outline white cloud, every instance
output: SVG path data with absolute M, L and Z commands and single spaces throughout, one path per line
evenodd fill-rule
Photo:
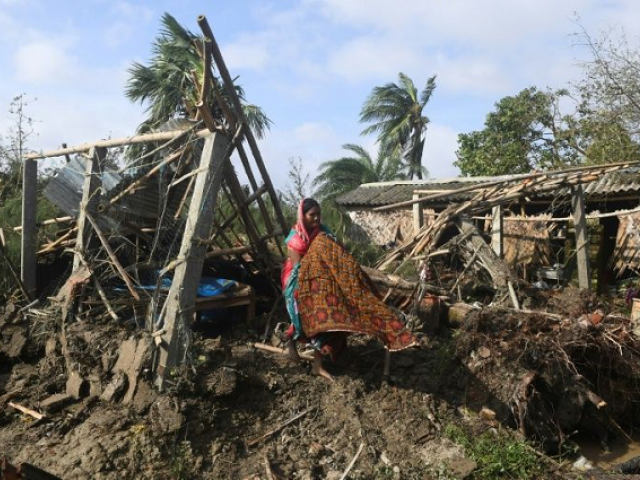
M 430 178 L 449 178 L 459 176 L 460 172 L 452 163 L 456 160 L 455 153 L 457 146 L 457 132 L 448 126 L 431 123 L 427 132 L 423 154 L 423 164 L 429 172 Z
M 268 171 L 276 188 L 283 189 L 288 182 L 289 159 L 301 158 L 304 174 L 309 174 L 311 179 L 315 178 L 319 165 L 325 161 L 337 158 L 342 155 L 341 144 L 345 143 L 331 125 L 319 123 L 307 122 L 289 129 L 280 129 L 274 128 L 265 139 L 260 141 L 260 148 Z
M 251 37 L 247 37 L 232 43 L 224 45 L 222 49 L 224 56 L 225 62 L 231 70 L 238 69 L 246 69 L 259 71 L 263 70 L 270 58 L 267 46 L 262 42 L 260 38 Z
M 73 77 L 78 68 L 78 62 L 77 58 L 68 53 L 65 48 L 52 42 L 42 41 L 36 41 L 19 47 L 14 54 L 14 64 L 16 68 L 15 74 L 18 81 L 37 85 L 61 83 Z

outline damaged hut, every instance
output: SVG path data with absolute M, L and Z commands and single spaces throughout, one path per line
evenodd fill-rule
M 156 384 L 161 388 L 171 368 L 181 364 L 187 355 L 191 328 L 199 312 L 244 305 L 248 319 L 254 315 L 257 297 L 275 298 L 279 290 L 278 284 L 285 224 L 277 196 L 229 73 L 206 19 L 201 16 L 198 21 L 204 35 L 198 46 L 203 64 L 203 78 L 198 78 L 200 97 L 195 118 L 185 121 L 170 121 L 157 131 L 127 138 L 102 141 L 29 155 L 25 158 L 22 239 L 22 277 L 25 294 L 32 300 L 36 300 L 36 266 L 38 256 L 72 253 L 72 264 L 55 291 L 51 292 L 49 309 L 56 309 L 63 322 L 103 315 L 132 321 L 147 332 L 154 341 L 154 368 Z M 43 245 L 36 246 L 35 191 L 38 159 L 65 156 L 68 162 L 49 182 L 44 193 L 47 198 L 68 216 L 59 220 L 69 225 Z M 109 150 L 118 147 L 130 148 L 142 144 L 145 148 L 122 168 L 113 165 Z M 68 374 L 82 377 L 81 367 L 70 367 Z M 241 185 L 239 177 L 246 178 L 247 185 Z

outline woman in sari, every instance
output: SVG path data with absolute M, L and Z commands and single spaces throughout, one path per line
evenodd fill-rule
M 369 278 L 339 243 L 331 231 L 321 223 L 321 211 L 318 202 L 312 199 L 303 199 L 299 205 L 296 223 L 285 240 L 288 250 L 288 258 L 283 267 L 281 280 L 287 308 L 292 323 L 287 333 L 289 354 L 294 359 L 299 360 L 295 340 L 309 343 L 313 346 L 314 356 L 312 373 L 332 380 L 331 375 L 322 367 L 322 355 L 329 355 L 334 361 L 346 344 L 346 337 L 351 333 L 359 333 L 373 336 L 381 340 L 389 351 L 401 350 L 416 344 L 414 337 L 397 318 L 395 314 L 382 302 Z

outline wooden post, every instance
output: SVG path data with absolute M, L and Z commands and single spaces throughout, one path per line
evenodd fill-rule
M 418 203 L 414 203 L 412 209 L 413 207 L 413 223 L 414 235 L 416 235 L 422 228 L 424 224 L 424 220 L 423 209 L 422 204 Z M 419 194 L 414 192 L 412 197 L 415 202 L 420 196 Z
M 610 260 L 615 250 L 615 246 L 617 231 L 620 223 L 618 217 L 608 217 L 604 218 L 600 218 L 600 224 L 602 229 L 598 254 L 598 259 L 597 286 L 599 294 L 606 294 L 612 277 Z
M 100 171 L 100 163 L 105 157 L 107 152 L 105 148 L 91 147 L 89 154 L 90 158 L 86 160 L 82 197 L 77 218 L 77 226 L 78 230 L 75 250 L 84 254 L 88 246 L 89 238 L 91 231 L 91 226 L 86 217 L 86 213 L 96 213 L 99 200 L 98 190 L 102 184 L 98 175 Z M 73 269 L 74 271 L 81 266 L 82 262 L 78 255 L 74 256 Z
M 587 232 L 585 204 L 583 189 L 581 185 L 572 187 L 572 197 L 571 201 L 572 211 L 572 215 L 575 229 L 577 266 L 578 270 L 579 287 L 583 289 L 590 289 L 590 282 L 591 276 L 589 260 L 589 240 Z
M 492 220 L 491 235 L 492 243 L 491 245 L 493 250 L 499 258 L 503 258 L 504 254 L 503 231 L 503 223 L 502 206 L 497 206 L 492 208 Z
M 25 160 L 23 167 L 22 222 L 23 230 L 21 244 L 21 278 L 30 300 L 36 297 L 36 273 L 37 259 L 36 255 L 37 243 L 37 225 L 36 221 L 37 205 L 37 161 L 33 160 Z
M 196 179 L 178 259 L 182 260 L 175 270 L 171 286 L 164 307 L 164 326 L 154 369 L 156 386 L 161 389 L 171 368 L 181 364 L 187 351 L 189 339 L 189 328 L 194 315 L 197 291 L 200 280 L 207 246 L 201 243 L 200 239 L 209 237 L 213 222 L 215 204 L 225 170 L 224 165 L 231 154 L 230 144 L 226 137 L 215 132 L 206 138 L 199 167 L 200 172 Z

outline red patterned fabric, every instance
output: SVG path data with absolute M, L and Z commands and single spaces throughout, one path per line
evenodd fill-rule
M 300 263 L 298 301 L 302 327 L 307 337 L 313 337 L 319 334 L 329 332 L 347 332 L 371 335 L 381 340 L 390 351 L 402 350 L 417 344 L 414 336 L 407 330 L 390 308 L 385 305 L 374 293 L 370 280 L 352 256 L 347 253 L 340 245 L 325 235 L 319 234 L 311 244 L 307 253 Z

